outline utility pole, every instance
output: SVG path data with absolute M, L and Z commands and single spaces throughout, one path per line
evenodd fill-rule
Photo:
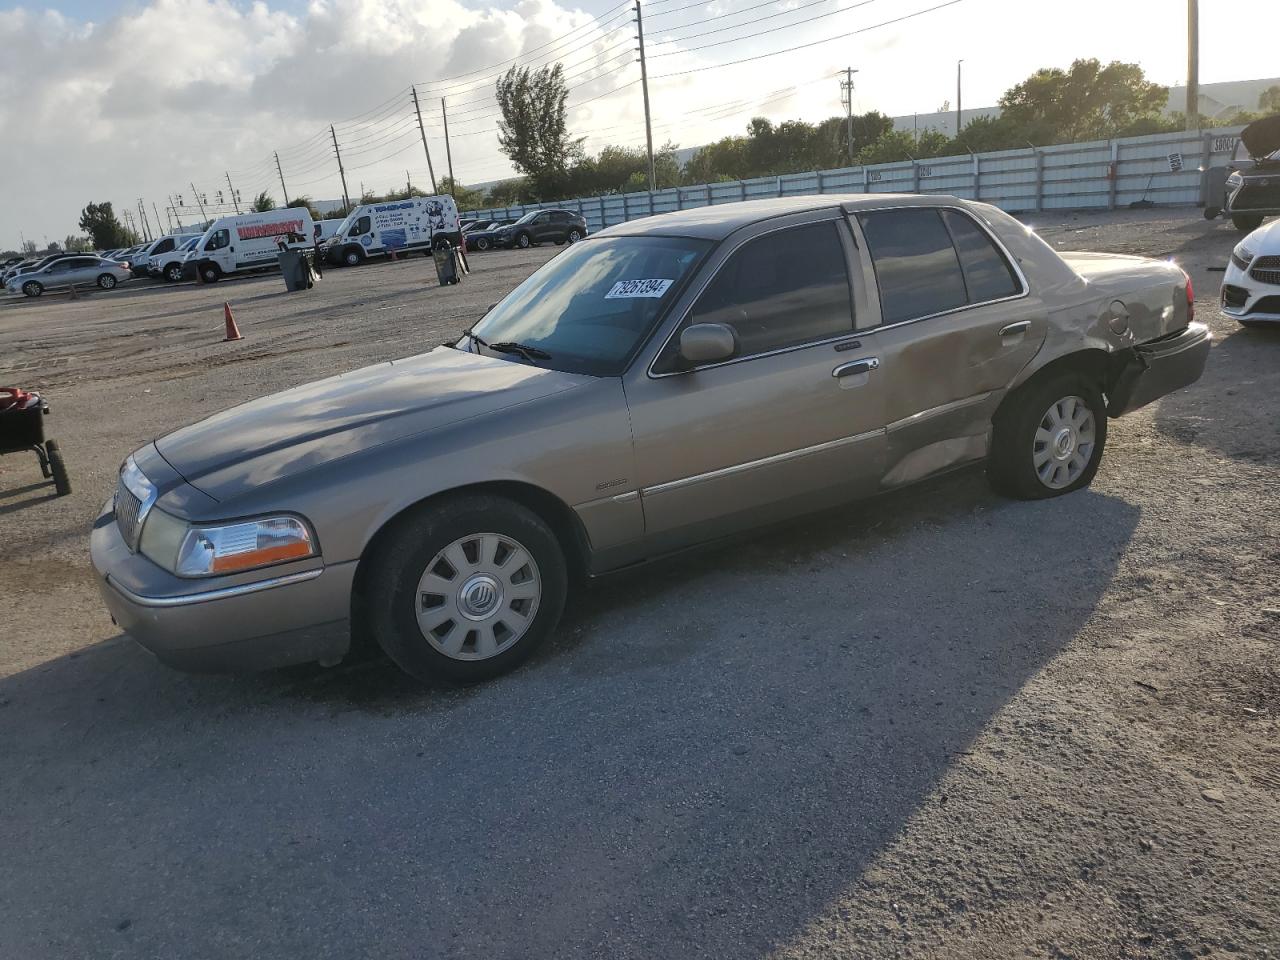
M 416 114 L 428 167 L 432 188 L 432 193 L 437 194 L 438 190 L 424 128 L 416 86 L 416 85 L 411 86 L 412 96 Z
M 852 105 L 854 85 L 853 75 L 859 71 L 848 66 L 845 71 L 845 79 L 841 81 L 842 103 L 846 109 L 847 123 L 848 153 L 848 160 L 851 167 L 854 163 L 854 143 Z
M 1194 130 L 1199 128 L 1198 100 L 1199 96 L 1198 68 L 1199 64 L 1199 29 L 1198 0 L 1188 0 L 1188 57 L 1186 103 L 1186 130 Z
M 409 172 L 406 168 L 406 191 L 409 196 L 412 196 L 412 190 L 411 177 Z
M 344 204 L 347 209 L 351 206 L 345 177 L 345 173 L 341 159 L 340 152 L 333 125 L 330 126 L 331 135 L 338 164 L 343 190 Z
M 643 100 L 645 119 L 648 165 L 649 187 L 651 192 L 656 190 L 656 175 L 651 124 L 650 103 L 647 82 L 647 70 L 644 47 L 643 28 L 641 6 L 640 0 L 635 0 L 635 21 L 637 28 L 638 51 L 641 74 Z
M 152 235 L 148 217 L 145 211 L 145 203 L 142 198 L 139 198 L 138 205 L 141 221 L 143 223 L 144 239 L 148 241 L 152 240 Z
M 160 230 L 161 219 L 159 215 L 158 209 L 155 202 L 153 200 L 153 212 L 154 212 L 157 225 L 157 230 Z M 169 228 L 172 233 L 172 225 L 170 224 Z
M 230 198 L 237 214 L 241 213 L 238 200 L 238 195 L 234 188 L 228 171 L 225 175 L 229 190 Z
M 207 222 L 208 218 L 203 205 L 202 198 L 194 186 L 194 183 L 190 183 L 191 188 L 201 213 L 202 220 Z
M 456 184 L 453 171 L 447 121 L 447 112 L 445 98 L 441 97 L 441 102 L 443 125 L 450 185 L 450 195 L 454 196 L 456 189 Z
M 287 207 L 289 203 L 289 200 L 286 186 L 277 150 L 273 151 L 276 165 L 282 188 L 285 206 Z
M 959 139 L 962 129 L 962 92 L 961 88 L 962 70 L 963 59 L 957 60 L 956 117 L 956 138 Z
M 170 208 L 173 212 L 173 217 L 180 231 L 183 227 L 180 217 L 179 211 L 175 203 L 173 195 L 169 195 L 168 199 L 169 199 Z

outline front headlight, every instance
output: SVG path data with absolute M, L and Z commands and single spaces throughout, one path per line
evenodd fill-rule
M 316 555 L 315 538 L 306 522 L 295 516 L 275 516 L 228 523 L 191 525 L 160 510 L 154 508 L 148 515 L 142 532 L 140 551 L 158 565 L 181 577 L 201 577 L 241 572 L 288 561 L 307 558 Z
M 1228 186 L 1240 186 L 1243 182 L 1242 175 L 1238 172 L 1233 172 L 1227 177 L 1226 182 Z

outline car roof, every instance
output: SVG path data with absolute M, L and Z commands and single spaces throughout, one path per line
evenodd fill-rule
M 963 202 L 950 195 L 916 195 L 884 193 L 862 194 L 825 194 L 770 198 L 715 204 L 655 215 L 608 227 L 594 236 L 655 235 L 687 236 L 715 240 L 723 239 L 739 229 L 762 221 L 815 210 L 842 208 L 848 210 L 897 206 L 924 206 L 953 205 Z

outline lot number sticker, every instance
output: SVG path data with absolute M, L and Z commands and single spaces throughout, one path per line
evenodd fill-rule
M 624 280 L 616 282 L 606 295 L 604 299 L 633 298 L 661 298 L 674 281 L 670 279 L 638 279 L 636 280 Z

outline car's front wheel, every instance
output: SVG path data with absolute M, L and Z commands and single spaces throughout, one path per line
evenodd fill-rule
M 1102 457 L 1108 425 L 1105 401 L 1099 386 L 1085 375 L 1070 373 L 1031 382 L 1009 398 L 995 418 L 988 472 L 993 487 L 999 492 L 1020 499 L 1037 499 L 1063 495 L 1088 485 L 1096 475 Z
M 474 241 L 475 249 L 479 251 L 485 251 L 489 249 L 490 245 L 489 239 L 485 237 L 479 237 Z
M 568 243 L 573 244 L 577 242 L 581 239 L 581 234 L 579 230 L 573 229 L 568 233 L 567 238 Z
M 363 258 L 362 254 L 357 248 L 349 248 L 342 253 L 342 262 L 349 267 L 354 267 L 359 265 Z
M 21 289 L 25 296 L 32 298 L 38 297 L 42 295 L 44 288 L 38 281 L 28 281 L 22 285 Z
M 182 280 L 183 272 L 183 268 L 181 263 L 174 263 L 165 268 L 164 277 L 167 281 L 175 283 Z
M 531 237 L 526 233 L 521 233 L 517 238 L 516 245 L 522 249 L 526 249 L 530 247 L 532 243 Z
M 424 681 L 476 682 L 494 677 L 522 663 L 555 627 L 563 609 L 567 588 L 566 561 L 556 536 L 537 513 L 504 498 L 477 495 L 426 504 L 406 515 L 376 543 L 360 590 L 367 627 L 388 655 L 405 671 Z
M 206 283 L 215 283 L 221 278 L 222 274 L 221 270 L 215 263 L 206 263 L 199 266 L 198 268 L 201 279 Z

